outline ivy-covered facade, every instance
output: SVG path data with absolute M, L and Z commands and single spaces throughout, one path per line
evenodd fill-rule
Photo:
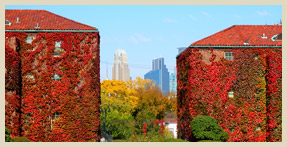
M 5 10 L 5 78 L 5 126 L 10 129 L 12 136 L 24 136 L 33 141 L 39 141 L 43 142 L 52 141 L 99 141 L 100 135 L 100 49 L 100 37 L 97 29 L 74 21 L 44 10 Z
M 229 133 L 229 141 L 234 142 L 266 142 L 275 142 L 282 141 L 282 25 L 235 25 L 196 42 L 192 44 L 177 56 L 177 76 L 178 116 L 178 137 L 192 141 L 194 140 L 191 130 L 190 124 L 193 118 L 200 115 L 207 115 L 215 118 L 223 129 Z

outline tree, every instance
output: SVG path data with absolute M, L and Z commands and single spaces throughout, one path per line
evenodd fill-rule
M 103 110 L 101 114 L 101 121 L 102 127 L 104 124 L 106 128 L 105 128 L 108 133 L 114 138 L 119 139 L 125 139 L 129 137 L 130 137 L 132 129 L 131 123 L 133 122 L 134 118 L 132 117 L 132 113 L 137 105 L 138 101 L 138 98 L 134 95 L 135 91 L 132 89 L 128 88 L 126 83 L 121 81 L 113 80 L 104 80 L 101 84 L 101 109 Z M 105 114 L 104 110 L 108 110 L 110 111 L 106 114 Z
M 167 96 L 169 101 L 170 107 L 169 105 L 169 110 L 175 114 L 177 114 L 177 97 L 176 93 L 172 92 L 168 93 L 167 92 Z
M 106 128 L 106 132 L 110 134 L 114 139 L 125 139 L 129 138 L 133 134 L 142 134 L 142 128 L 144 123 L 148 123 L 148 127 L 149 133 L 157 132 L 160 128 L 157 124 L 152 124 L 153 121 L 163 119 L 167 110 L 168 110 L 171 105 L 169 99 L 168 101 L 168 96 L 163 96 L 161 91 L 155 85 L 151 80 L 145 79 L 145 80 L 138 77 L 134 80 L 129 80 L 126 82 L 114 80 L 106 80 L 102 81 L 101 86 L 101 107 L 102 111 L 101 116 L 101 121 L 102 127 L 104 124 Z M 103 113 L 106 110 L 110 110 L 107 114 Z
M 163 96 L 161 91 L 159 89 L 151 80 L 145 79 L 146 80 L 139 78 L 141 77 L 137 77 L 134 81 L 129 80 L 127 83 L 129 89 L 134 89 L 135 91 L 135 96 L 138 97 L 138 103 L 133 114 L 134 117 L 138 120 L 148 120 L 163 119 L 166 112 L 168 108 L 170 103 L 167 96 Z

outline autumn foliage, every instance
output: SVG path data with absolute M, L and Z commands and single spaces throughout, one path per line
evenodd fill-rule
M 9 128 L 12 136 L 24 136 L 33 141 L 86 141 L 90 140 L 99 141 L 100 110 L 99 112 L 100 102 L 99 47 L 99 33 L 72 33 L 68 32 L 50 33 L 33 33 L 35 34 L 6 32 L 5 61 L 5 126 Z M 58 56 L 54 56 L 55 42 L 61 42 L 61 47 L 64 51 Z M 25 41 L 29 35 L 34 35 L 34 39 L 31 44 Z M 60 76 L 60 80 L 56 80 L 52 77 L 56 75 Z M 59 114 L 59 118 L 55 117 L 55 114 Z
M 147 134 L 149 137 L 151 133 L 158 133 L 159 128 L 158 124 L 153 124 L 154 121 L 163 119 L 165 112 L 170 108 L 171 102 L 167 96 L 163 96 L 162 93 L 157 86 L 148 79 L 142 79 L 138 77 L 134 80 L 129 80 L 125 82 L 121 81 L 113 80 L 105 80 L 101 82 L 101 96 L 102 94 L 101 109 L 103 110 L 101 114 L 101 124 L 103 128 L 105 125 L 105 131 L 109 133 L 114 139 L 130 139 L 134 141 L 133 138 L 138 135 Z M 109 110 L 106 114 L 105 110 Z M 145 125 L 145 129 L 143 128 Z
M 223 58 L 214 62 L 216 55 L 213 54 L 214 48 L 205 49 L 212 54 L 209 65 L 202 61 L 202 55 L 199 48 L 190 48 L 177 57 L 178 81 L 178 102 L 178 130 L 180 138 L 185 138 L 191 141 L 194 139 L 190 126 L 190 122 L 196 117 L 200 115 L 205 115 L 210 116 L 216 119 L 223 130 L 229 133 L 229 141 L 233 142 L 238 141 L 260 142 L 269 141 L 281 141 L 282 125 L 282 60 L 282 55 L 281 48 L 256 48 L 244 49 L 240 48 L 226 49 L 222 49 L 222 51 L 233 51 L 235 60 L 231 61 Z M 228 95 L 229 92 L 233 92 L 234 97 Z

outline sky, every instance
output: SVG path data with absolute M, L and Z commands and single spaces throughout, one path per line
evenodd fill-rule
M 166 65 L 170 73 L 175 73 L 176 59 L 179 47 L 187 47 L 192 43 L 220 31 L 233 25 L 269 25 L 278 24 L 282 18 L 282 7 L 278 5 L 236 5 L 238 6 L 229 5 L 141 5 L 66 5 L 6 5 L 4 9 L 43 9 L 70 19 L 98 28 L 101 37 L 100 44 L 100 54 L 101 62 L 100 67 L 101 81 L 107 77 L 112 80 L 112 69 L 114 54 L 117 49 L 124 49 L 128 55 L 128 60 L 130 68 L 130 74 L 133 80 L 137 77 L 144 78 L 144 75 L 152 69 L 152 60 L 163 56 Z

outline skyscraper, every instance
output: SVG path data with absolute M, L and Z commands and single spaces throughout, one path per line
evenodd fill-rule
M 129 80 L 130 76 L 130 70 L 128 64 L 128 56 L 125 51 L 126 50 L 116 50 L 115 54 L 114 55 L 114 64 L 112 69 L 112 73 L 113 79 L 114 80 L 126 81 Z
M 152 62 L 152 70 L 147 73 L 144 75 L 144 79 L 149 79 L 153 81 L 158 87 L 159 85 L 160 90 L 162 91 L 164 95 L 169 92 L 169 74 L 168 70 L 164 64 L 164 58 L 157 58 L 159 59 L 154 59 Z
M 177 91 L 177 74 L 175 73 L 171 73 L 170 76 L 170 92 L 172 92 L 176 93 Z

